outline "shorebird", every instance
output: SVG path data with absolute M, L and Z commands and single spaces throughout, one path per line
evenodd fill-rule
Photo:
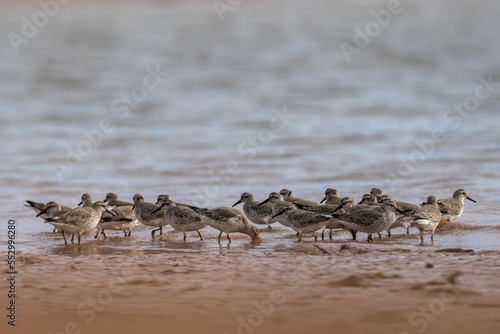
M 383 194 L 383 191 L 381 189 L 377 188 L 372 188 L 370 192 L 370 194 L 376 197 L 378 202 L 380 202 L 380 198 Z
M 401 210 L 397 209 L 395 201 L 387 201 L 380 206 L 373 205 L 359 208 L 356 206 L 347 213 L 345 214 L 334 214 L 333 216 L 341 219 L 343 225 L 354 230 L 355 231 L 367 233 L 368 235 L 367 242 L 373 241 L 372 237 L 372 233 L 378 233 L 388 228 L 395 220 L 395 211 L 402 212 Z
M 233 208 L 221 207 L 212 209 L 202 208 L 191 206 L 193 210 L 202 216 L 208 225 L 220 231 L 218 238 L 219 245 L 222 233 L 226 233 L 229 243 L 231 242 L 229 234 L 232 233 L 238 232 L 246 234 L 252 238 L 252 240 L 256 240 L 259 234 L 257 228 L 251 224 L 242 212 Z
M 29 204 L 24 204 L 24 206 L 29 208 L 35 211 L 37 217 L 44 219 L 49 217 L 49 214 L 46 209 L 47 209 L 47 205 L 50 203 L 55 203 L 58 205 L 60 205 L 55 202 L 49 202 L 46 204 L 27 200 L 25 201 Z M 64 211 L 69 212 L 72 208 L 65 206 L 60 206 L 60 210 Z M 42 213 L 40 212 L 45 211 Z
M 49 218 L 58 217 L 63 215 L 71 211 L 72 209 L 68 207 L 63 208 L 61 205 L 56 202 L 52 201 L 50 201 L 45 205 L 45 209 L 44 209 L 37 214 L 36 217 L 41 217 L 45 219 Z
M 111 192 L 107 194 L 105 199 L 103 200 L 110 206 L 115 207 L 128 206 L 132 207 L 133 205 L 133 203 L 119 200 L 117 195 L 115 193 L 111 193 Z
M 298 241 L 301 241 L 302 233 L 313 233 L 316 242 L 317 240 L 316 231 L 325 228 L 331 219 L 324 215 L 309 211 L 300 210 L 293 206 L 294 207 L 290 206 L 285 208 L 280 212 L 272 216 L 273 218 L 282 214 L 285 216 L 289 226 L 293 229 L 298 232 L 299 236 Z
M 276 192 L 271 192 L 266 200 L 265 200 L 258 205 L 258 206 L 262 206 L 268 204 L 266 203 L 271 203 L 271 207 L 272 215 L 275 215 L 280 212 L 284 209 L 288 207 L 291 207 L 296 206 L 290 202 L 284 201 L 282 195 Z M 288 223 L 285 216 L 281 215 L 274 217 L 273 219 L 278 222 L 285 226 L 289 227 Z
M 166 194 L 160 194 L 159 196 L 158 194 L 157 200 L 155 204 L 157 205 L 161 205 L 164 201 L 170 200 L 170 196 Z M 190 207 L 190 205 L 178 202 L 175 202 L 176 206 Z
M 155 212 L 153 215 L 152 212 L 159 208 L 159 205 L 153 204 L 154 203 L 145 202 L 143 196 L 139 194 L 135 194 L 133 198 L 134 203 L 133 207 L 136 218 L 143 224 L 148 226 L 157 227 L 159 228 L 152 230 L 151 234 L 154 239 L 155 231 L 160 231 L 160 235 L 162 235 L 162 227 L 168 224 L 168 222 L 165 218 L 163 212 Z
M 464 189 L 457 189 L 454 193 L 452 198 L 441 199 L 437 200 L 437 204 L 442 214 L 442 220 L 450 222 L 455 220 L 459 218 L 462 214 L 464 209 L 464 200 L 467 199 L 475 203 L 477 203 L 475 200 L 469 197 Z
M 247 192 L 241 194 L 240 199 L 234 204 L 231 206 L 233 207 L 243 202 L 243 211 L 249 220 L 255 224 L 266 225 L 271 229 L 270 224 L 277 221 L 276 219 L 272 219 L 271 216 L 273 215 L 272 210 L 272 203 L 265 203 L 260 206 L 261 202 L 255 201 L 253 195 Z
M 28 204 L 24 204 L 24 206 L 30 208 L 35 211 L 36 215 L 36 217 L 39 217 L 45 220 L 47 218 L 53 217 L 47 209 L 47 207 L 50 203 L 54 203 L 58 206 L 56 206 L 50 211 L 57 212 L 58 212 L 57 215 L 68 212 L 72 210 L 72 208 L 65 206 L 61 206 L 57 203 L 51 201 L 46 204 L 27 200 Z M 57 230 L 54 226 L 53 232 L 54 232 L 58 231 Z M 62 211 L 60 212 L 57 211 Z
M 88 207 L 93 207 L 93 199 L 91 195 L 87 193 L 84 193 L 81 198 L 81 202 L 77 205 L 80 206 L 83 208 Z
M 369 194 L 365 194 L 362 196 L 362 200 L 357 204 L 370 205 L 375 205 L 379 203 L 377 198 L 375 195 Z
M 115 214 L 114 216 L 106 212 L 101 215 L 101 219 L 97 227 L 97 233 L 94 238 L 98 238 L 99 232 L 105 239 L 106 237 L 105 230 L 123 230 L 125 237 L 131 236 L 131 228 L 136 226 L 140 223 L 135 216 L 133 206 L 117 206 L 119 207 L 114 207 L 110 210 Z
M 424 231 L 431 231 L 431 242 L 433 243 L 434 232 L 436 228 L 439 224 L 441 220 L 441 213 L 438 207 L 435 196 L 428 196 L 426 204 L 418 208 L 415 212 L 412 217 L 412 223 L 420 230 L 421 244 L 423 244 L 424 240 L 423 235 Z
M 105 203 L 101 201 L 97 201 L 90 207 L 76 208 L 65 214 L 59 217 L 47 218 L 46 221 L 62 231 L 61 232 L 66 245 L 67 243 L 64 233 L 76 234 L 78 238 L 78 244 L 80 245 L 81 234 L 93 230 L 100 221 L 101 215 L 105 211 L 113 214 Z
M 391 237 L 391 229 L 399 227 L 405 227 L 407 231 L 407 234 L 409 234 L 409 230 L 411 226 L 411 220 L 410 216 L 419 208 L 419 206 L 411 203 L 396 201 L 389 195 L 382 195 L 380 198 L 380 203 L 390 200 L 395 201 L 398 209 L 402 210 L 406 214 L 396 213 L 396 219 L 394 223 L 387 229 L 388 236 Z
M 308 206 L 317 206 L 321 204 L 315 202 L 295 197 L 293 191 L 286 189 L 282 189 L 279 193 L 283 196 L 283 200 L 286 201 L 290 202 L 294 204 L 298 204 Z
M 186 241 L 186 231 L 195 231 L 199 234 L 200 240 L 204 240 L 199 230 L 207 226 L 207 223 L 197 214 L 191 209 L 187 207 L 183 206 L 177 206 L 175 202 L 169 199 L 165 199 L 159 208 L 150 213 L 153 214 L 163 209 L 165 220 L 168 221 L 171 227 L 178 231 L 182 231 L 184 236 L 183 240 Z
M 342 198 L 338 197 L 338 193 L 336 189 L 330 188 L 329 188 L 325 190 L 325 196 L 320 202 L 320 204 L 324 202 L 325 202 L 326 205 L 340 205 Z

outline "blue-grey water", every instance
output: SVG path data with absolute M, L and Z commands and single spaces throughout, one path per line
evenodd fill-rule
M 337 188 L 340 195 L 358 198 L 375 186 L 401 200 L 420 204 L 430 193 L 439 198 L 449 197 L 460 187 L 479 203 L 466 202 L 465 211 L 458 221 L 467 226 L 484 226 L 476 230 L 466 228 L 436 235 L 437 247 L 461 247 L 479 250 L 500 249 L 499 211 L 500 189 L 500 42 L 500 3 L 496 1 L 402 1 L 400 7 L 388 9 L 388 1 L 244 1 L 219 16 L 211 1 L 142 1 L 72 2 L 52 8 L 48 16 L 36 1 L 0 1 L 0 103 L 2 195 L 2 220 L 15 219 L 23 252 L 53 252 L 61 247 L 62 239 L 48 233 L 51 229 L 21 204 L 28 199 L 43 202 L 53 200 L 75 207 L 84 191 L 101 200 L 109 190 L 129 201 L 136 192 L 153 202 L 159 193 L 166 193 L 176 200 L 209 207 L 233 205 L 246 190 L 262 201 L 272 191 L 290 188 L 297 196 L 320 201 L 327 187 Z M 149 229 L 138 229 L 136 242 L 120 246 L 122 250 L 169 249 L 169 245 L 148 244 Z M 277 236 L 256 247 L 266 249 L 295 241 Z M 387 241 L 408 246 L 418 245 L 418 238 Z M 211 248 L 216 241 L 209 238 L 201 248 Z M 339 234 L 335 240 L 349 240 L 349 234 Z M 89 248 L 94 241 L 89 235 L 83 241 Z M 6 223 L 0 233 L 5 241 Z

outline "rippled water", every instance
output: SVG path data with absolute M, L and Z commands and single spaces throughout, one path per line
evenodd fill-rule
M 23 36 L 23 16 L 31 21 L 41 9 L 36 2 L 0 2 L 0 14 L 1 100 L 2 205 L 3 220 L 16 219 L 23 249 L 32 252 L 58 252 L 61 239 L 46 234 L 51 230 L 21 205 L 25 199 L 40 201 L 54 200 L 74 207 L 84 191 L 101 200 L 110 190 L 129 200 L 137 191 L 153 202 L 158 193 L 167 193 L 177 200 L 205 206 L 232 205 L 245 190 L 262 199 L 284 187 L 294 190 L 297 196 L 320 201 L 326 188 L 337 188 L 341 196 L 359 197 L 376 185 L 400 200 L 419 203 L 432 193 L 439 198 L 450 197 L 455 189 L 464 188 L 478 203 L 467 202 L 461 223 L 488 227 L 480 230 L 458 230 L 438 236 L 439 245 L 481 249 L 500 249 L 499 214 L 500 159 L 499 62 L 500 3 L 493 1 L 403 1 L 397 13 L 377 27 L 373 14 L 387 9 L 387 1 L 244 1 L 220 19 L 211 2 L 142 1 L 95 3 L 72 2 L 60 8 L 58 13 L 15 51 L 8 36 Z M 149 247 L 160 250 L 183 250 L 183 246 L 146 244 L 147 228 L 138 231 L 137 244 L 124 245 L 125 241 L 110 241 L 109 247 L 131 251 Z M 270 249 L 293 242 L 284 229 L 255 248 Z M 395 238 L 394 244 L 416 245 L 417 239 Z M 359 48 L 347 58 L 341 51 L 348 44 Z M 358 28 L 373 37 L 357 37 Z M 199 247 L 212 248 L 211 241 Z M 245 245 L 245 238 L 234 245 Z

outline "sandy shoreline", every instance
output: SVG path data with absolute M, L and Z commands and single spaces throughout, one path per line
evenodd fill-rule
M 21 254 L 19 260 L 17 326 L 8 328 L 8 332 L 31 333 L 105 333 L 111 330 L 123 333 L 148 332 L 153 333 L 302 333 L 306 331 L 323 332 L 420 333 L 498 333 L 500 329 L 500 252 L 460 252 L 429 248 L 414 250 L 395 249 L 392 245 L 357 243 L 310 243 L 296 244 L 293 252 L 233 253 L 170 253 L 156 254 L 65 256 Z M 2 280 L 1 291 L 7 291 L 6 282 Z M 5 319 L 1 328 L 7 327 Z

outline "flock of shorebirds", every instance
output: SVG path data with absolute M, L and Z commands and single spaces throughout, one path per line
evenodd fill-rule
M 451 198 L 436 200 L 436 196 L 429 196 L 425 202 L 419 205 L 394 200 L 391 196 L 383 194 L 382 190 L 374 188 L 357 203 L 350 197 L 339 198 L 337 190 L 328 188 L 323 199 L 320 203 L 295 197 L 293 192 L 287 189 L 270 193 L 268 198 L 261 202 L 255 201 L 252 194 L 245 192 L 232 207 L 201 208 L 173 201 L 168 195 L 159 195 L 155 203 L 146 202 L 140 194 L 133 195 L 133 202 L 120 201 L 115 193 L 108 193 L 103 201 L 94 201 L 88 193 L 82 195 L 80 204 L 75 208 L 65 207 L 51 200 L 46 204 L 29 201 L 24 205 L 36 211 L 36 216 L 43 219 L 61 233 L 67 245 L 65 234 L 72 234 L 72 243 L 76 234 L 79 245 L 82 234 L 97 229 L 96 238 L 101 237 L 106 238 L 105 230 L 123 230 L 126 237 L 131 235 L 131 229 L 140 223 L 156 228 L 151 231 L 152 238 L 158 230 L 161 236 L 163 226 L 170 225 L 173 229 L 183 232 L 185 242 L 187 231 L 196 231 L 202 241 L 200 230 L 208 226 L 219 230 L 218 243 L 225 232 L 230 243 L 230 233 L 238 232 L 246 234 L 254 240 L 259 237 L 259 230 L 251 223 L 268 226 L 272 223 L 278 222 L 296 231 L 300 242 L 304 233 L 312 233 L 317 241 L 316 231 L 322 230 L 322 240 L 326 229 L 330 229 L 330 240 L 334 229 L 347 229 L 355 240 L 357 232 L 368 233 L 367 242 L 373 241 L 372 234 L 377 233 L 382 238 L 380 232 L 387 231 L 389 238 L 391 229 L 398 227 L 405 227 L 408 234 L 410 227 L 418 227 L 422 244 L 424 232 L 429 230 L 433 243 L 434 231 L 441 221 L 453 221 L 460 217 L 464 208 L 464 199 L 477 202 L 469 197 L 464 189 L 457 189 Z M 243 203 L 243 212 L 233 207 Z

